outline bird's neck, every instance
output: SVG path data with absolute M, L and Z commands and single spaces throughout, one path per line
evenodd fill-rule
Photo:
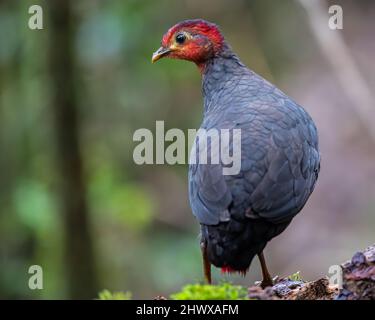
M 240 78 L 245 73 L 250 72 L 228 45 L 226 45 L 221 52 L 210 59 L 200 66 L 202 74 L 202 89 L 204 100 L 205 114 L 213 106 L 218 106 L 220 101 L 216 101 L 223 95 L 223 91 L 228 90 L 232 90 L 236 82 L 236 78 Z
M 212 64 L 219 62 L 221 59 L 225 60 L 230 59 L 234 59 L 240 62 L 239 59 L 230 46 L 230 45 L 225 42 L 223 42 L 220 47 L 220 51 L 213 54 L 213 56 L 208 59 L 201 62 L 196 62 L 197 65 L 201 72 L 202 76 L 204 76 L 205 75 Z

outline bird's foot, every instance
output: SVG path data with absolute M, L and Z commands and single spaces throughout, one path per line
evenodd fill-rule
M 275 276 L 273 279 L 269 278 L 268 279 L 264 279 L 261 281 L 256 281 L 255 284 L 256 286 L 260 286 L 263 290 L 264 289 L 267 287 L 271 287 L 275 285 L 278 281 L 279 280 L 279 276 Z

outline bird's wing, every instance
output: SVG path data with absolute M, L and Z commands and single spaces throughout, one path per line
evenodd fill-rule
M 276 223 L 291 218 L 301 210 L 314 188 L 320 168 L 320 156 L 318 150 L 318 141 L 316 129 L 311 119 L 305 111 L 288 98 L 284 98 L 282 107 L 267 111 L 274 113 L 262 119 L 262 126 L 270 131 L 267 141 L 268 146 L 263 159 L 258 160 L 258 165 L 265 171 L 261 178 L 256 183 L 246 190 L 250 193 L 249 204 L 256 215 Z M 253 180 L 254 167 L 244 173 L 246 181 L 251 184 Z
M 211 163 L 211 148 L 213 148 L 212 142 L 208 139 L 207 144 L 207 164 L 195 163 L 191 163 L 189 169 L 189 198 L 193 213 L 201 224 L 212 225 L 218 224 L 221 221 L 223 221 L 229 217 L 228 207 L 232 201 L 232 195 L 228 185 L 223 174 L 223 166 L 219 163 Z M 214 147 L 219 150 L 217 145 Z M 216 143 L 220 143 L 218 140 Z
M 213 225 L 222 221 L 226 221 L 233 215 L 238 214 L 242 216 L 247 215 L 251 218 L 264 218 L 275 223 L 289 219 L 300 211 L 314 188 L 319 170 L 320 156 L 318 150 L 317 132 L 312 120 L 304 110 L 286 96 L 278 97 L 278 108 L 269 108 L 270 102 L 257 105 L 255 115 L 251 115 L 247 109 L 244 115 L 235 118 L 243 119 L 240 125 L 242 132 L 241 146 L 242 148 L 241 173 L 233 176 L 224 176 L 222 172 L 223 166 L 219 164 L 191 164 L 189 172 L 189 195 L 193 213 L 201 224 Z

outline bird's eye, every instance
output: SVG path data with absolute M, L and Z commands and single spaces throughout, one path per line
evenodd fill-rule
M 178 44 L 182 44 L 184 43 L 186 39 L 186 35 L 181 33 L 179 35 L 178 33 L 176 37 L 176 41 Z

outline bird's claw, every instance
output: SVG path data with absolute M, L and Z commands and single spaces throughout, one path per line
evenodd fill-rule
M 270 279 L 269 280 L 265 279 L 262 281 L 255 281 L 255 285 L 258 286 L 259 286 L 264 289 L 264 288 L 269 287 L 271 287 L 275 285 L 279 280 L 279 276 L 275 276 L 274 278 Z

